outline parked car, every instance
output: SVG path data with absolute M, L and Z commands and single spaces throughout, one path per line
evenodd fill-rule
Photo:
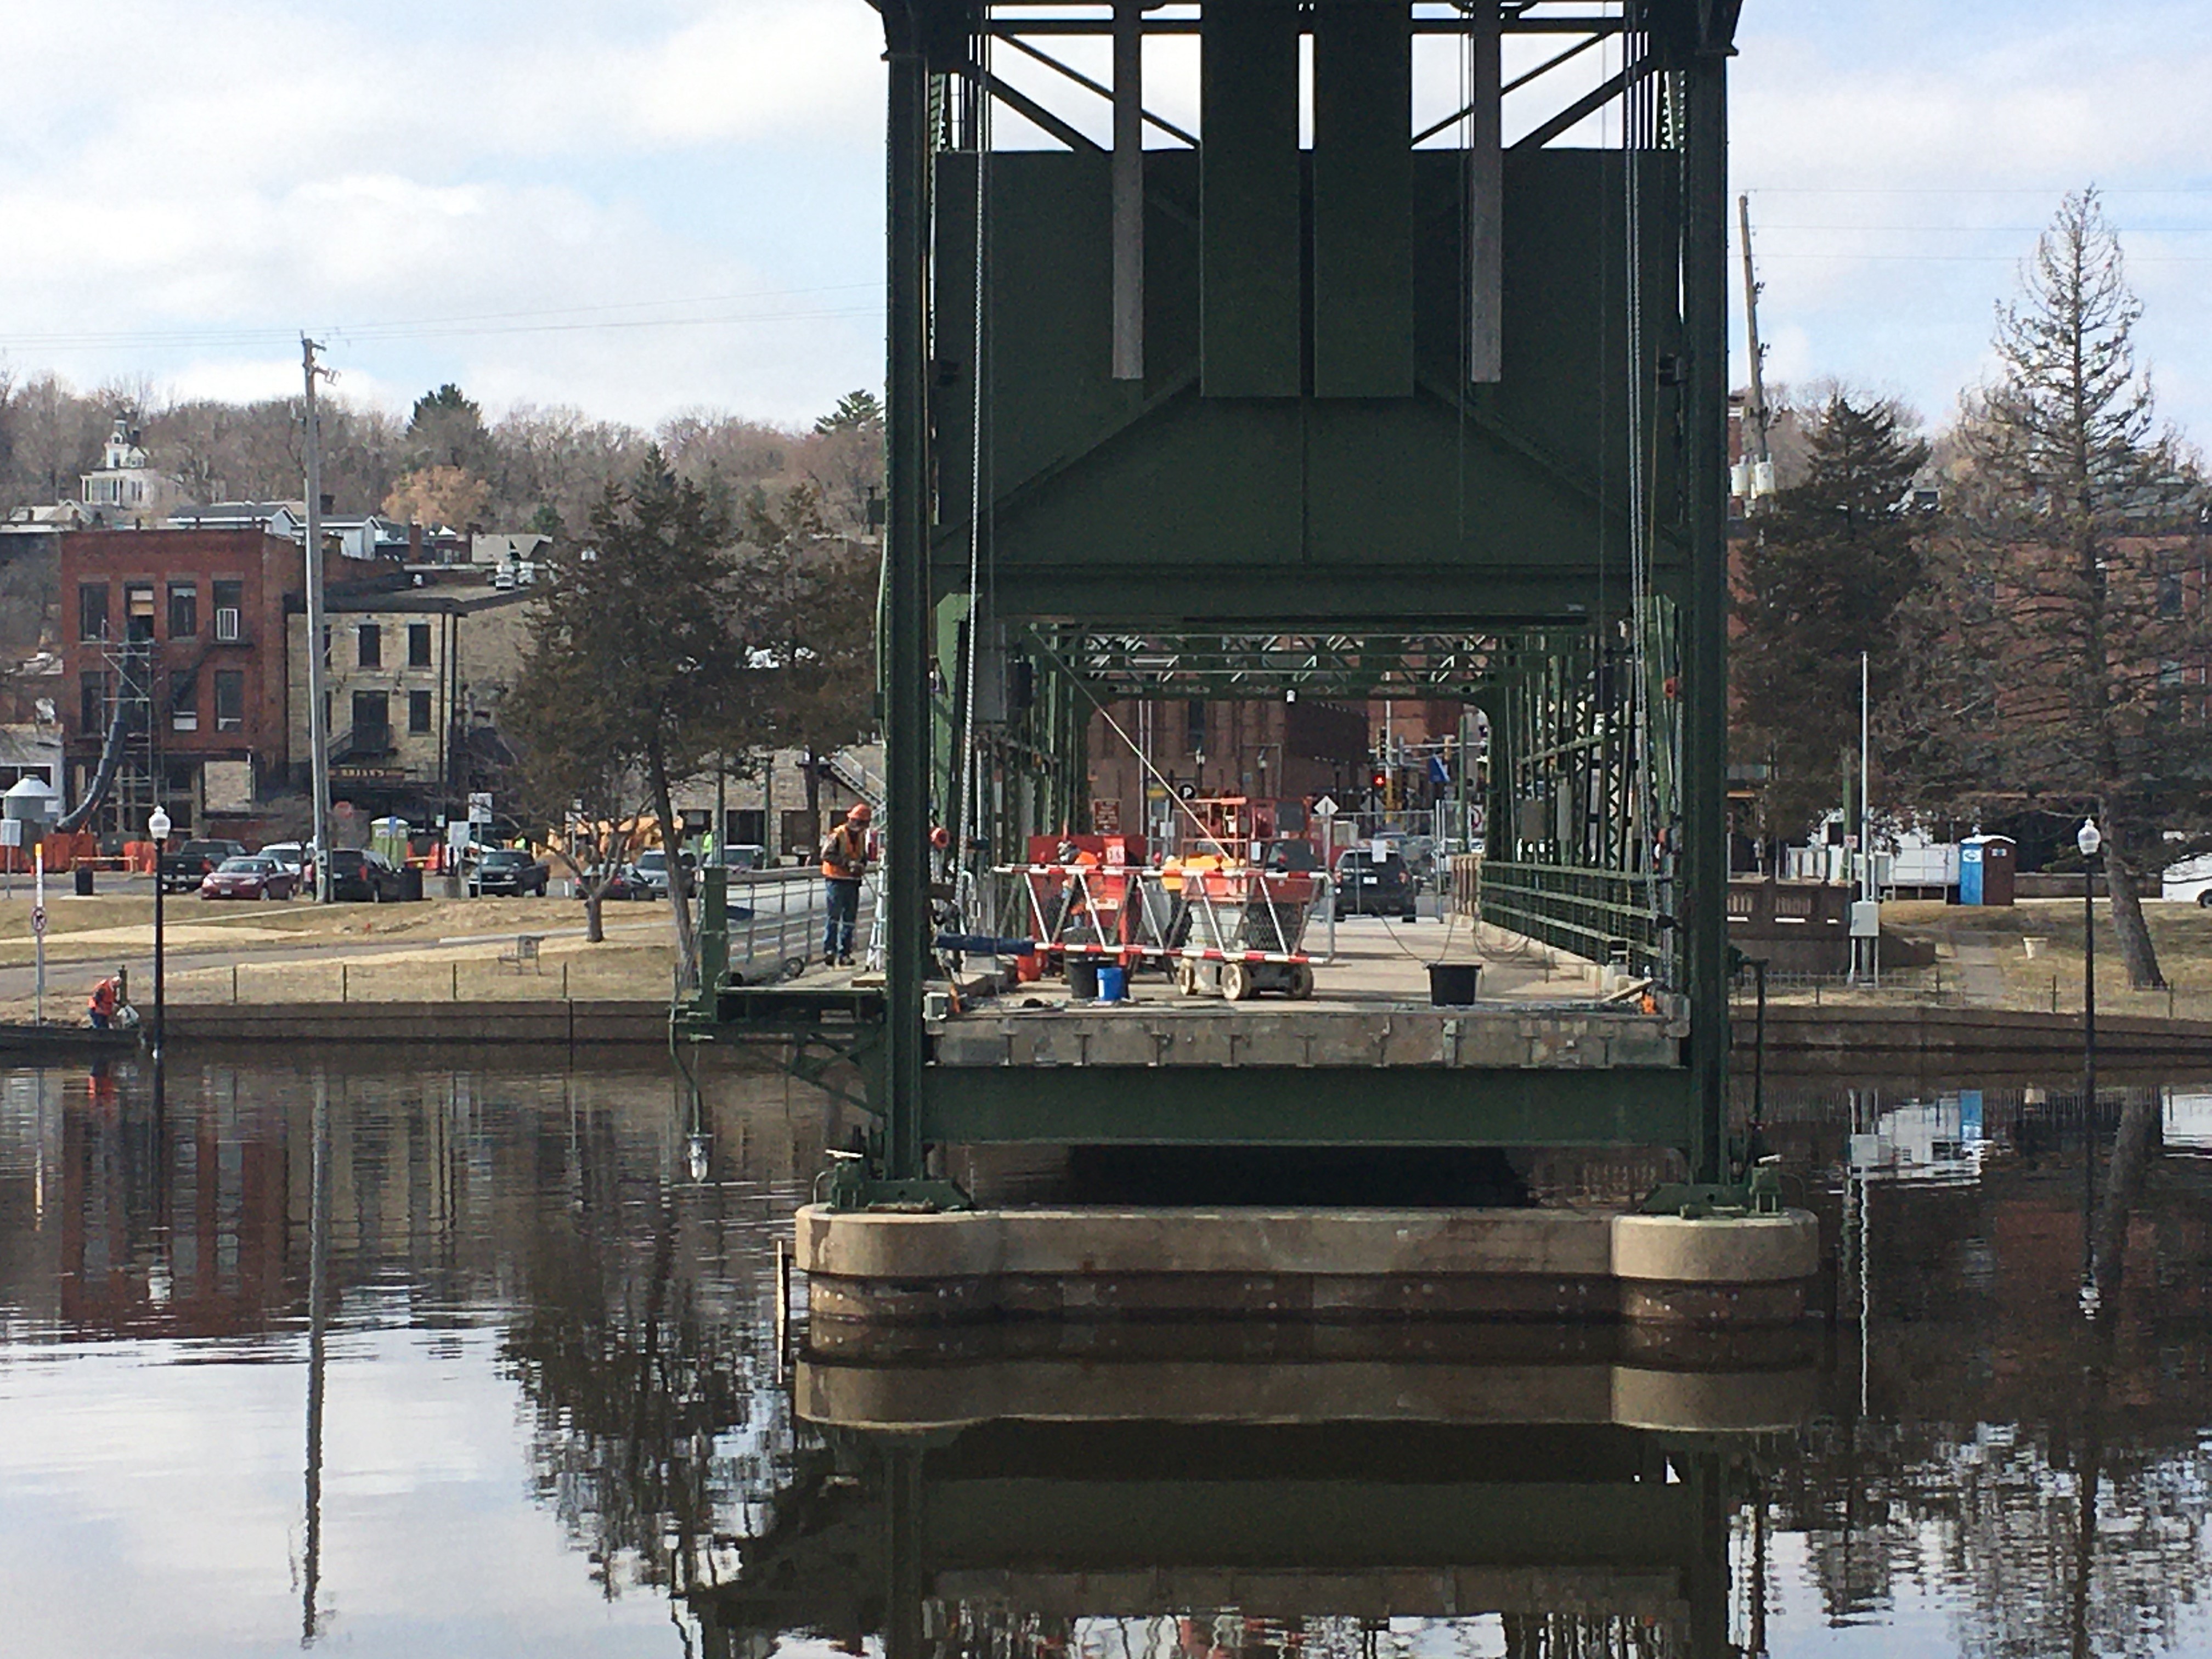
M 204 878 L 228 859 L 247 855 L 246 847 L 234 840 L 197 839 L 185 842 L 176 852 L 162 854 L 158 861 L 158 880 L 164 891 L 177 892 L 198 888 Z
M 633 878 L 629 866 L 626 865 L 617 869 L 609 879 L 603 899 L 617 901 L 649 898 L 654 896 Z M 593 872 L 586 872 L 584 878 L 572 883 L 574 896 L 580 900 L 586 896 L 586 887 Z
M 203 878 L 198 892 L 202 899 L 291 899 L 295 894 L 298 884 L 297 874 L 285 870 L 278 861 L 262 854 L 228 858 Z
M 309 844 L 306 845 L 297 842 L 286 842 L 264 845 L 257 856 L 271 860 L 298 880 L 303 880 L 307 862 Z
M 397 902 L 404 894 L 402 874 L 380 853 L 373 849 L 335 849 L 328 855 L 330 890 L 333 902 Z
M 758 844 L 736 843 L 720 847 L 704 861 L 707 866 L 720 866 L 733 871 L 748 872 L 768 867 L 769 859 L 766 848 Z
M 623 879 L 634 890 L 631 896 L 647 899 L 665 899 L 669 893 L 669 875 L 666 851 L 661 848 L 653 848 L 639 854 L 623 872 Z M 683 854 L 687 872 L 696 867 L 696 860 L 689 853 Z
M 1337 917 L 1357 915 L 1395 916 L 1408 923 L 1417 920 L 1416 899 L 1419 889 L 1397 851 L 1364 842 L 1345 849 L 1340 855 L 1336 869 L 1334 908 Z
M 546 866 L 537 861 L 527 851 L 517 848 L 491 848 L 484 851 L 473 867 L 468 881 L 471 896 L 499 895 L 544 896 L 547 890 L 550 872 Z
M 1397 853 L 1404 861 L 1412 878 L 1418 883 L 1425 883 L 1434 875 L 1437 843 L 1433 837 L 1395 829 L 1378 831 L 1373 840 Z
M 2212 908 L 2212 854 L 2182 860 L 2168 867 L 2161 875 L 2160 897 L 2168 901 L 2193 902 L 2201 908 Z

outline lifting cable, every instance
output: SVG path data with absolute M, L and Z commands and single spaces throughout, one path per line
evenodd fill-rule
M 1656 945 L 1662 873 L 1656 770 L 1658 742 L 1650 695 L 1650 519 L 1651 479 L 1646 457 L 1646 376 L 1653 372 L 1646 359 L 1642 268 L 1641 131 L 1651 94 L 1647 83 L 1636 81 L 1623 94 L 1621 132 L 1623 164 L 1626 307 L 1628 367 L 1628 444 L 1632 667 L 1636 704 L 1638 799 L 1642 860 L 1647 863 L 1646 910 Z M 1622 39 L 1624 74 L 1650 46 L 1636 0 L 1629 0 Z
M 992 97 L 990 69 L 991 33 L 987 26 L 973 42 L 979 70 L 972 103 L 970 139 L 975 148 L 975 219 L 972 327 L 970 344 L 971 408 L 968 611 L 962 714 L 959 799 L 953 819 L 958 830 L 952 856 L 956 867 L 965 863 L 981 816 L 982 784 L 975 720 L 977 659 L 981 649 L 980 597 L 984 485 L 986 266 Z M 963 902 L 961 911 L 962 927 L 970 927 L 975 919 Z

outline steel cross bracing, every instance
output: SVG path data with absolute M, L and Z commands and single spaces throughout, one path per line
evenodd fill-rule
M 1396 698 L 1474 701 L 1575 645 L 1585 630 L 1561 628 L 1510 633 L 1137 633 L 1038 626 L 1030 635 L 1042 655 L 1108 698 L 1279 698 L 1286 694 L 1316 698 Z
M 890 951 L 875 1078 L 879 1179 L 921 1179 L 926 1143 L 1112 1135 L 1141 1093 L 1146 1139 L 1671 1141 L 1705 1180 L 1723 1175 L 1726 70 L 1738 8 L 1729 0 L 1438 5 L 1373 0 L 993 5 L 976 0 L 879 0 L 888 49 L 887 568 L 883 621 Z M 1687 1017 L 1679 1066 L 1634 1074 L 1250 1078 L 966 1075 L 933 1064 L 921 1004 L 931 960 L 929 829 L 957 818 L 971 867 L 1004 861 L 1028 831 L 1082 822 L 1091 712 L 1116 697 L 1455 697 L 1480 708 L 1490 728 L 1491 915 L 1650 974 Z M 1441 52 L 1459 94 L 1420 108 L 1413 63 Z M 1177 52 L 1196 105 L 1170 105 L 1142 77 Z M 708 1016 L 772 1028 L 775 1005 L 750 995 Z

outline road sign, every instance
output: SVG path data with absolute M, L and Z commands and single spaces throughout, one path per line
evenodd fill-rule
M 43 939 L 47 930 L 47 914 L 44 905 L 34 906 L 32 915 L 32 926 L 34 935 Z
M 23 820 L 9 818 L 0 821 L 0 846 L 20 847 L 23 844 Z
M 1312 810 L 1317 815 L 1323 817 L 1332 817 L 1340 811 L 1338 805 L 1332 797 L 1323 794 L 1314 802 Z
M 471 793 L 469 797 L 469 821 L 473 823 L 488 825 L 492 823 L 493 799 L 489 793 Z

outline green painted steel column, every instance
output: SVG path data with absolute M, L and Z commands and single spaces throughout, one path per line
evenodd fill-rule
M 1726 817 L 1725 813 L 1727 558 L 1724 476 L 1728 385 L 1726 51 L 1725 39 L 1705 43 L 1686 65 L 1686 138 L 1682 285 L 1689 363 L 1686 442 L 1690 518 L 1692 598 L 1681 645 L 1685 663 L 1682 890 L 1680 913 L 1691 1014 L 1689 1055 L 1698 1111 L 1690 1159 L 1693 1180 L 1719 1181 L 1725 1145 L 1728 1034 L 1726 996 Z
M 888 586 L 883 701 L 886 744 L 885 904 L 887 908 L 886 1105 L 882 1175 L 891 1180 L 916 1178 L 921 1172 L 922 978 L 927 945 L 931 698 L 927 676 L 932 619 L 928 599 L 927 335 L 926 304 L 929 186 L 928 71 L 918 4 L 893 2 L 884 8 L 888 51 L 887 141 L 887 510 L 885 546 Z

